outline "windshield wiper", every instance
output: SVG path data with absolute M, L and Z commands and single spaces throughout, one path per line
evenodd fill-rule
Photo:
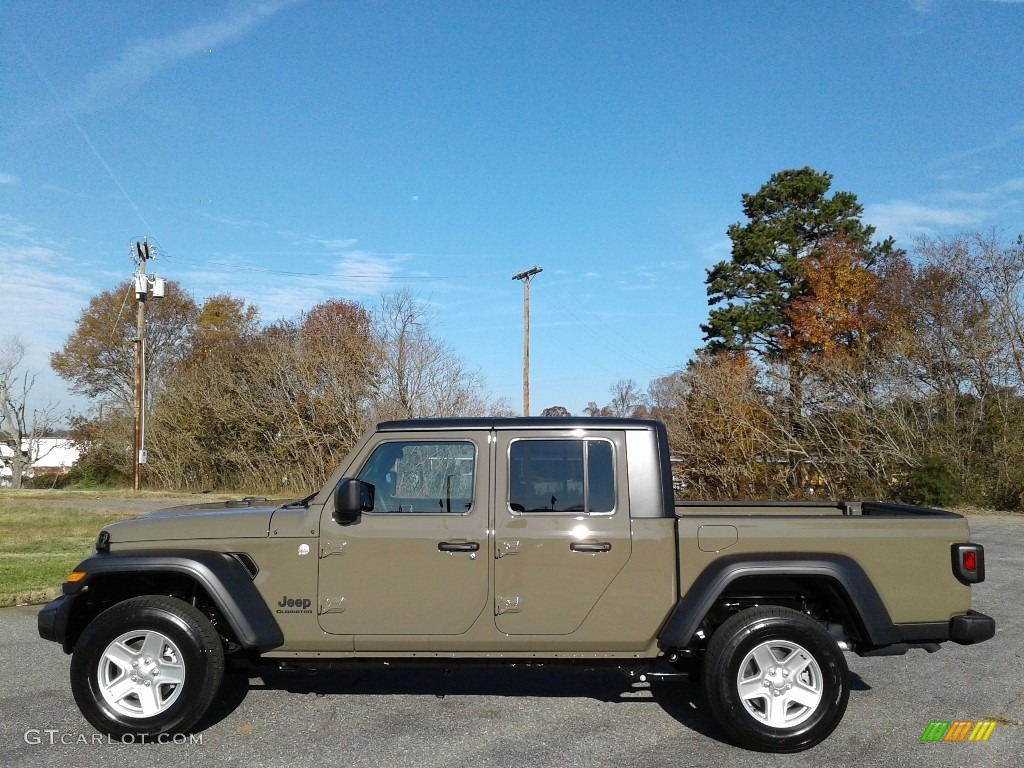
M 293 501 L 283 505 L 283 508 L 287 508 L 304 507 L 308 508 L 309 504 L 318 493 L 317 491 L 300 500 Z

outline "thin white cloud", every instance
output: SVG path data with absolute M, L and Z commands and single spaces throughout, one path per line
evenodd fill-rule
M 732 242 L 727 238 L 719 238 L 714 242 L 700 249 L 699 254 L 701 261 L 706 263 L 711 262 L 717 263 L 730 257 L 732 249 Z
M 957 152 L 950 156 L 942 158 L 938 161 L 938 165 L 949 165 L 960 166 L 973 157 L 990 153 L 1004 148 L 1012 143 L 1018 142 L 1024 135 L 1024 121 L 1019 121 L 1014 124 L 1004 128 L 1000 128 L 1000 132 L 985 144 Z M 953 171 L 945 174 L 961 174 L 970 173 L 971 169 L 979 167 L 972 164 L 962 169 L 958 167 Z M 1024 0 L 1020 0 L 1023 4 Z
M 984 211 L 977 209 L 961 209 L 940 205 L 931 205 L 905 200 L 895 200 L 884 203 L 865 205 L 864 220 L 876 228 L 876 235 L 880 238 L 892 236 L 901 241 L 919 235 L 934 235 L 939 231 L 954 228 L 968 228 L 983 223 L 986 217 Z
M 88 74 L 82 86 L 66 100 L 64 107 L 72 116 L 93 111 L 140 89 L 148 80 L 177 62 L 196 56 L 201 56 L 203 50 L 214 50 L 243 36 L 256 26 L 288 6 L 295 4 L 296 0 L 272 0 L 249 5 L 238 6 L 229 16 L 219 20 L 194 26 L 163 36 L 141 41 L 123 51 L 117 60 Z
M 909 4 L 912 9 L 919 13 L 926 13 L 930 11 L 935 4 L 935 0 L 909 0 Z M 1024 0 L 979 0 L 983 2 L 1001 4 L 1023 4 Z
M 13 175 L 8 173 L 0 172 L 0 185 L 13 185 L 18 183 L 18 178 Z
M 978 192 L 968 192 L 956 190 L 949 190 L 938 195 L 937 199 L 948 204 L 968 204 L 979 207 L 987 206 L 993 202 L 995 195 L 991 192 L 984 191 Z
M 278 236 L 291 240 L 293 244 L 300 247 L 315 248 L 321 248 L 331 252 L 346 251 L 359 241 L 355 238 L 331 237 L 324 237 L 318 234 L 304 233 L 285 230 L 277 231 Z
M 266 227 L 269 225 L 266 222 L 246 219 L 235 219 L 228 217 L 215 216 L 204 212 L 201 216 L 213 222 L 236 228 L 255 227 Z
M 339 251 L 349 249 L 358 242 L 357 239 L 351 238 L 346 239 L 324 239 L 315 241 L 316 243 L 329 250 L 334 251 Z
M 994 190 L 998 193 L 1003 193 L 1010 194 L 1018 192 L 1024 192 L 1024 177 L 1009 180 L 997 186 Z M 1024 0 L 1020 0 L 1023 4 Z
M 343 254 L 334 269 L 338 287 L 344 290 L 344 295 L 371 295 L 393 288 L 398 281 L 397 276 L 402 264 L 408 258 L 403 256 L 389 256 L 385 257 L 368 252 L 354 251 Z
M 0 214 L 0 245 L 9 246 L 9 241 L 14 240 L 34 248 L 44 248 L 48 252 L 56 245 L 52 242 L 39 237 L 37 227 L 26 224 L 7 214 Z
M 626 291 L 644 291 L 656 289 L 659 285 L 659 274 L 655 271 L 646 267 L 639 267 L 619 274 L 621 274 L 622 278 L 616 281 L 619 290 Z
M 920 235 L 934 236 L 944 231 L 972 229 L 996 222 L 1008 212 L 1024 208 L 1024 201 L 1021 194 L 1024 190 L 1024 177 L 1017 177 L 979 191 L 945 190 L 917 200 L 894 200 L 866 205 L 864 216 L 866 222 L 876 227 L 876 235 L 882 238 L 892 236 L 901 241 Z
M 954 181 L 979 175 L 983 170 L 982 166 L 974 164 L 957 170 L 953 170 L 938 174 L 935 178 L 940 181 Z
M 0 260 L 4 273 L 2 300 L 0 307 L 0 335 L 18 336 L 27 344 L 27 351 L 22 370 L 37 377 L 31 396 L 30 408 L 60 401 L 69 406 L 71 399 L 65 385 L 49 367 L 49 355 L 61 347 L 73 329 L 79 312 L 88 302 L 95 287 L 75 273 L 76 265 L 61 245 L 38 236 L 36 229 L 7 215 L 0 215 Z
M 403 264 L 411 257 L 404 255 L 383 255 L 360 251 L 349 251 L 341 254 L 324 254 L 321 258 L 328 260 L 328 265 L 316 274 L 289 273 L 286 277 L 272 269 L 262 269 L 229 256 L 218 256 L 216 261 L 220 266 L 198 267 L 179 272 L 178 280 L 185 287 L 202 286 L 202 292 L 193 296 L 200 303 L 210 296 L 223 293 L 244 297 L 259 308 L 261 316 L 266 323 L 294 317 L 318 303 L 331 298 L 347 298 L 369 305 L 368 298 L 397 288 L 402 282 L 400 275 Z

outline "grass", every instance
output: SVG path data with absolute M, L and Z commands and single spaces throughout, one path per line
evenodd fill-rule
M 18 490 L 2 489 L 0 493 L 0 607 L 48 601 L 60 593 L 60 587 L 68 574 L 79 562 L 92 553 L 96 535 L 103 526 L 111 522 L 137 516 L 136 502 L 166 500 L 169 494 L 153 492 L 135 493 L 129 490 L 76 491 L 72 490 Z M 196 502 L 215 501 L 215 497 L 195 497 Z
M 0 510 L 8 502 L 20 502 L 26 499 L 35 499 L 51 501 L 63 500 L 73 504 L 77 500 L 114 500 L 131 501 L 144 500 L 148 498 L 161 499 L 172 496 L 181 497 L 207 495 L 220 499 L 221 494 L 202 494 L 176 493 L 169 491 L 134 491 L 127 488 L 79 489 L 73 488 L 59 489 L 37 488 L 24 488 L 15 490 L 10 488 L 0 488 Z
M 90 554 L 98 531 L 107 523 L 133 516 L 126 513 L 85 511 L 71 506 L 45 505 L 29 498 L 3 494 L 0 498 L 0 565 L 0 607 L 44 601 L 57 595 L 66 576 L 79 562 Z

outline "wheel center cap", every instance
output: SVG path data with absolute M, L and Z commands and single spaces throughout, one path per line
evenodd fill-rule
M 785 690 L 787 681 L 781 672 L 781 671 L 775 670 L 765 675 L 765 679 L 771 686 L 774 690 Z

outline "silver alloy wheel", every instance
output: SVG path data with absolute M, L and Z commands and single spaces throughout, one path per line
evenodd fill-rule
M 173 705 L 181 693 L 185 677 L 185 669 L 181 653 L 176 644 L 168 636 L 153 630 L 136 630 L 122 634 L 110 643 L 102 653 L 98 666 L 98 686 L 103 699 L 120 715 L 131 718 L 147 718 L 160 714 Z
M 771 640 L 760 644 L 747 653 L 739 667 L 737 678 L 737 692 L 747 712 L 758 721 L 773 728 L 789 728 L 801 724 L 814 714 L 823 698 L 823 676 L 820 666 L 811 653 L 797 643 L 785 640 Z

